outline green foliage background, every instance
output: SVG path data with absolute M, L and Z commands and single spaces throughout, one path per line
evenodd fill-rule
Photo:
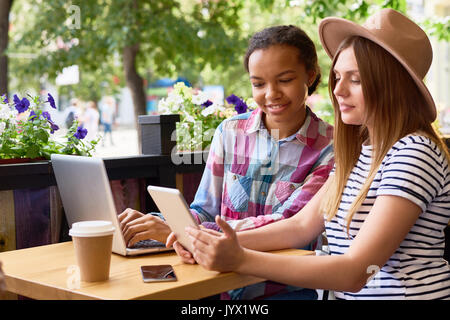
M 81 82 L 74 86 L 59 87 L 59 93 L 81 97 L 85 100 L 97 100 L 103 96 L 117 93 L 120 88 L 126 86 L 122 57 L 124 46 L 139 44 L 139 52 L 136 62 L 136 68 L 139 74 L 150 82 L 163 77 L 185 76 L 193 85 L 200 87 L 206 84 L 216 84 L 224 86 L 226 95 L 233 93 L 242 97 L 251 97 L 251 89 L 242 62 L 248 40 L 253 33 L 271 25 L 294 24 L 304 29 L 315 42 L 322 71 L 322 82 L 317 93 L 326 98 L 320 107 L 324 111 L 321 116 L 332 122 L 331 106 L 328 102 L 327 80 L 330 61 L 321 47 L 317 32 L 318 23 L 326 16 L 338 16 L 360 22 L 380 8 L 390 7 L 403 12 L 407 10 L 406 0 L 296 0 L 166 0 L 162 1 L 148 0 L 80 0 L 76 1 L 56 0 L 14 0 L 12 9 L 9 53 L 20 52 L 36 55 L 34 59 L 10 58 L 10 82 L 11 92 L 27 92 L 32 88 L 38 93 L 42 82 L 53 82 L 57 74 L 65 67 L 78 64 L 81 74 Z M 448 20 L 426 20 L 423 26 L 440 39 L 449 41 L 450 24 Z M 70 28 L 71 4 L 80 7 L 80 28 Z M 64 44 L 65 48 L 54 47 L 56 43 Z

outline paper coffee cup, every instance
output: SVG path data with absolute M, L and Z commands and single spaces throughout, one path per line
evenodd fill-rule
M 69 231 L 69 235 L 72 236 L 76 257 L 77 263 L 80 269 L 80 274 L 81 280 L 89 282 L 104 281 L 109 279 L 110 263 L 111 258 L 113 234 L 115 229 L 110 221 L 81 221 L 73 224 L 71 229 Z

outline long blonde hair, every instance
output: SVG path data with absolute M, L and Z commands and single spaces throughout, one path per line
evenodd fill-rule
M 382 161 L 391 147 L 399 140 L 408 134 L 418 132 L 428 137 L 437 145 L 450 161 L 450 155 L 443 140 L 424 115 L 426 102 L 408 72 L 394 57 L 381 47 L 369 40 L 358 36 L 348 38 L 342 43 L 333 60 L 329 78 L 329 92 L 332 99 L 335 115 L 334 140 L 335 164 L 335 173 L 330 182 L 321 209 L 329 222 L 337 213 L 345 186 L 352 170 L 358 161 L 363 143 L 369 139 L 368 128 L 364 125 L 350 125 L 343 123 L 336 98 L 333 93 L 336 83 L 334 78 L 333 69 L 340 54 L 344 49 L 353 48 L 359 70 L 365 106 L 365 117 L 364 124 L 370 121 L 373 128 L 373 135 L 370 142 L 372 146 L 372 158 L 371 167 L 367 178 L 355 200 L 351 205 L 346 216 L 348 233 L 353 216 L 365 199 Z

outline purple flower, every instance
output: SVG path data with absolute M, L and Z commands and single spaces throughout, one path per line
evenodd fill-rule
M 226 98 L 226 100 L 229 104 L 233 104 L 235 105 L 235 109 L 238 113 L 239 114 L 247 112 L 248 107 L 244 101 L 244 100 L 233 94 Z
M 51 117 L 49 112 L 45 111 L 41 113 L 43 114 L 42 115 L 43 117 L 51 122 Z
M 56 109 L 56 106 L 55 101 L 51 94 L 49 92 L 48 95 L 48 101 L 46 102 L 49 102 L 50 106 L 55 109 Z
M 248 107 L 245 103 L 245 102 L 241 100 L 239 101 L 235 104 L 235 109 L 239 115 L 240 114 L 247 112 Z
M 35 112 L 33 111 L 31 111 L 29 115 L 29 121 L 33 121 L 37 116 Z
M 240 99 L 240 98 L 233 94 L 232 94 L 226 98 L 226 101 L 230 104 L 235 104 L 242 99 Z
M 208 100 L 200 106 L 202 106 L 202 107 L 206 108 L 212 105 L 214 103 L 209 100 Z
M 77 129 L 76 133 L 74 135 L 77 139 L 81 139 L 80 140 L 85 138 L 87 134 L 88 130 L 82 127 L 84 126 L 79 126 Z
M 46 119 L 47 119 L 50 124 L 51 128 L 51 132 L 53 135 L 54 131 L 55 131 L 59 129 L 59 126 L 55 124 L 52 120 L 49 112 L 44 111 L 42 114 L 42 116 Z
M 49 121 L 50 127 L 50 128 L 52 135 L 55 131 L 59 130 L 59 126 L 54 123 L 51 118 L 49 112 L 42 112 L 42 117 Z M 32 121 L 37 118 L 37 117 L 36 113 L 32 110 L 29 115 L 28 121 Z
M 27 100 L 29 99 L 23 98 L 21 101 L 20 98 L 16 95 L 15 94 L 13 98 L 15 106 L 15 107 L 19 113 L 22 113 L 29 109 L 28 108 L 30 104 L 31 103 Z
M 49 121 L 51 128 L 51 133 L 52 135 L 55 131 L 59 130 L 59 126 L 54 123 L 53 122 L 49 120 Z M 85 128 L 86 132 L 87 132 L 87 131 Z
M 5 104 L 8 104 L 9 103 L 8 98 L 6 94 L 5 94 L 0 98 L 2 98 L 2 102 Z

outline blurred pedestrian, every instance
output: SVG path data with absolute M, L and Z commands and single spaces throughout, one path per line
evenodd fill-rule
M 88 103 L 87 101 L 86 109 L 83 114 L 82 121 L 84 125 L 84 128 L 86 128 L 88 132 L 86 138 L 87 142 L 95 139 L 97 135 L 99 127 L 99 121 L 100 115 L 98 110 L 97 105 L 94 101 L 89 101 Z
M 101 111 L 101 122 L 103 126 L 104 131 L 103 142 L 103 147 L 105 144 L 105 142 L 107 134 L 109 134 L 110 138 L 111 145 L 114 145 L 113 141 L 112 132 L 112 127 L 114 122 L 115 112 L 116 107 L 114 98 L 108 96 L 105 100 L 105 104 L 102 106 Z
M 66 127 L 69 128 L 72 126 L 73 121 L 79 117 L 81 113 L 79 100 L 75 98 L 74 98 L 69 102 L 71 103 L 69 107 L 65 110 L 64 116 L 65 122 Z

